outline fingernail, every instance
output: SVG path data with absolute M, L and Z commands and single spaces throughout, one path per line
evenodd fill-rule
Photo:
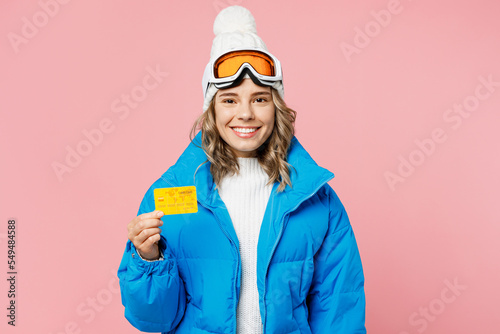
M 165 214 L 161 211 L 159 211 L 157 214 L 158 217 L 161 217 Z

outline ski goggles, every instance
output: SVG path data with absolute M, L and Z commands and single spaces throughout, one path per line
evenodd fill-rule
M 258 79 L 264 85 L 272 86 L 276 82 L 282 80 L 282 73 L 281 64 L 278 59 L 266 51 L 253 49 L 244 49 L 242 50 L 235 50 L 225 53 L 217 58 L 211 66 L 211 73 L 209 82 L 214 83 L 217 88 L 224 88 L 229 86 L 237 80 L 245 69 L 248 69 L 254 77 Z

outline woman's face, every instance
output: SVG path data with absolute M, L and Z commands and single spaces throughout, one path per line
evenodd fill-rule
M 266 141 L 273 131 L 275 115 L 275 108 L 272 98 L 270 87 L 263 87 L 256 85 L 251 79 L 245 78 L 239 86 L 219 90 L 215 96 L 215 117 L 218 130 L 222 138 L 231 148 L 237 157 L 255 157 L 257 149 Z

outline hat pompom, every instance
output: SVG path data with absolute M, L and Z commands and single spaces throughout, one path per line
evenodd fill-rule
M 257 34 L 255 19 L 249 10 L 243 7 L 239 6 L 231 6 L 222 10 L 217 16 L 214 22 L 213 31 L 216 36 L 222 33 L 238 32 L 247 33 L 252 33 Z

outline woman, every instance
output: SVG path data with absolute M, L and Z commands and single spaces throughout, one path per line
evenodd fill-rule
M 192 133 L 202 128 L 175 164 L 149 188 L 140 206 L 138 214 L 128 225 L 129 237 L 118 273 L 126 319 L 138 329 L 149 332 L 184 333 L 365 333 L 365 307 L 363 270 L 353 231 L 342 203 L 327 182 L 333 178 L 332 173 L 316 164 L 294 136 L 293 125 L 296 113 L 283 102 L 283 84 L 280 64 L 257 35 L 253 18 L 249 11 L 239 6 L 231 6 L 220 12 L 214 24 L 215 37 L 210 61 L 203 76 L 204 112 L 193 126 Z M 198 212 L 164 216 L 162 212 L 154 209 L 154 189 L 195 185 L 198 207 Z

